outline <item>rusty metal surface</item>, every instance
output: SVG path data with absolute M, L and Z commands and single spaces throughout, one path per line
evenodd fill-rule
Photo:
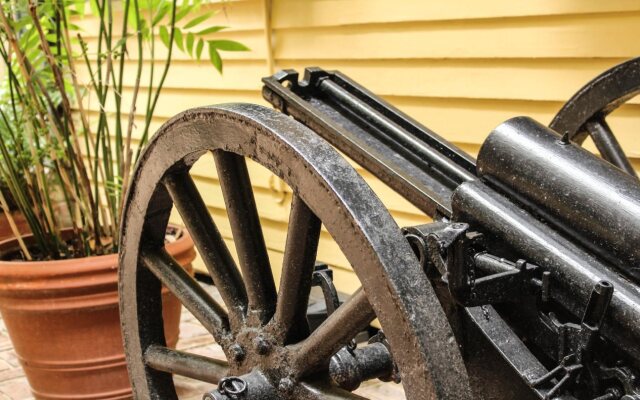
M 140 399 L 173 399 L 176 395 L 169 372 L 188 374 L 189 366 L 198 371 L 208 361 L 216 372 L 228 367 L 230 374 L 244 376 L 253 398 L 302 399 L 354 399 L 359 397 L 324 384 L 329 358 L 376 315 L 380 320 L 401 373 L 408 399 L 470 399 L 466 373 L 453 334 L 438 301 L 409 246 L 395 223 L 372 191 L 349 165 L 321 138 L 286 116 L 259 106 L 236 104 L 187 111 L 167 122 L 150 143 L 136 169 L 125 207 L 120 262 L 121 317 L 130 373 L 136 397 Z M 290 322 L 298 318 L 307 284 L 302 282 L 295 290 L 281 291 L 275 305 L 265 265 L 253 265 L 248 278 L 253 281 L 241 288 L 237 268 L 224 249 L 224 244 L 185 171 L 206 151 L 222 151 L 225 155 L 216 157 L 219 171 L 230 167 L 233 182 L 244 182 L 240 187 L 227 188 L 225 199 L 231 207 L 252 212 L 252 200 L 248 185 L 242 166 L 232 154 L 250 158 L 277 174 L 291 186 L 295 194 L 293 219 L 301 224 L 290 228 L 287 251 L 301 251 L 301 255 L 287 254 L 283 274 L 291 274 L 290 281 L 309 279 L 308 268 L 298 268 L 296 263 L 313 261 L 314 244 L 302 242 L 295 235 L 317 235 L 318 224 L 312 220 L 314 216 L 328 229 L 355 270 L 364 288 L 338 309 L 325 323 L 303 340 L 305 330 L 289 333 L 291 325 L 271 318 L 275 314 Z M 165 351 L 161 325 L 160 282 L 172 289 L 190 310 L 217 338 L 228 358 L 227 365 Z M 186 224 L 229 308 L 228 314 L 177 269 L 162 251 L 165 227 L 174 201 Z M 245 243 L 242 247 L 248 256 L 261 251 L 262 245 L 252 229 L 241 229 L 233 232 Z M 296 298 L 290 312 L 278 303 Z M 247 220 L 235 217 L 240 228 Z M 305 204 L 309 209 L 296 208 L 295 204 Z

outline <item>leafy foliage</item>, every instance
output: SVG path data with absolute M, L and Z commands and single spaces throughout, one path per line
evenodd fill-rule
M 105 0 L 0 0 L 0 54 L 6 67 L 6 76 L 0 87 L 0 178 L 23 213 L 33 233 L 38 255 L 45 260 L 117 252 L 120 213 L 133 166 L 148 138 L 151 121 L 173 59 L 174 48 L 200 60 L 206 44 L 211 64 L 219 71 L 223 70 L 219 51 L 247 51 L 246 47 L 238 42 L 209 38 L 226 27 L 204 25 L 216 13 L 197 0 L 125 0 L 121 3 Z M 88 38 L 76 22 L 88 16 L 97 20 L 97 33 Z M 156 37 L 168 50 L 157 58 Z M 9 202 L 0 190 L 0 206 L 7 212 Z M 98 102 L 99 112 L 90 112 L 89 101 Z M 88 77 L 81 81 L 78 65 L 82 65 Z M 31 258 L 30 250 L 23 245 L 24 258 Z M 141 132 L 140 139 L 135 141 L 133 133 L 138 128 Z M 145 104 L 138 105 L 141 94 L 147 95 Z M 143 123 L 137 123 L 136 115 L 143 115 Z

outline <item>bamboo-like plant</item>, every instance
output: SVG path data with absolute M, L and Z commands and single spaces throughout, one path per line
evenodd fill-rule
M 60 259 L 112 253 L 117 251 L 119 217 L 132 169 L 149 136 L 153 116 L 172 63 L 175 47 L 199 60 L 207 48 L 209 62 L 222 73 L 222 61 L 219 51 L 244 51 L 249 49 L 236 41 L 208 39 L 211 35 L 226 28 L 221 26 L 202 27 L 214 13 L 205 11 L 201 0 L 127 0 L 89 0 L 89 10 L 85 10 L 86 0 L 0 0 L 0 55 L 5 65 L 0 107 L 0 176 L 33 232 L 33 246 L 20 242 L 24 259 Z M 80 27 L 75 24 L 88 14 L 95 20 L 97 35 L 88 38 Z M 8 201 L 0 191 L 0 206 L 12 224 Z M 161 58 L 156 51 L 156 37 L 167 49 Z M 143 111 L 143 121 L 137 127 L 136 118 L 139 109 Z M 141 95 L 147 95 L 144 104 L 139 104 Z M 131 95 L 123 96 L 128 84 Z M 91 111 L 91 104 L 97 105 L 98 111 Z

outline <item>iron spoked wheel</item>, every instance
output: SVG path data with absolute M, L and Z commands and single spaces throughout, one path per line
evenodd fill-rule
M 363 398 L 329 385 L 326 372 L 329 358 L 378 316 L 401 374 L 407 399 L 470 399 L 466 374 L 453 334 L 435 295 L 410 248 L 394 221 L 369 187 L 337 152 L 311 131 L 286 116 L 266 108 L 243 104 L 189 110 L 168 121 L 148 145 L 135 171 L 125 207 L 121 240 L 120 273 L 121 319 L 129 369 L 136 399 L 176 399 L 171 372 L 212 383 L 230 375 L 243 377 L 248 387 L 242 399 L 359 399 Z M 320 326 L 310 334 L 305 315 L 321 224 L 329 231 L 360 279 L 362 287 Z M 274 284 L 244 157 L 252 159 L 282 178 L 294 191 L 279 291 Z M 228 357 L 226 363 L 166 348 L 162 328 L 160 284 L 167 286 L 214 337 Z M 164 233 L 173 204 L 180 213 L 226 305 L 226 312 L 164 251 Z M 235 264 L 188 172 L 191 166 L 205 152 L 213 152 L 238 255 L 239 269 Z
M 581 144 L 590 135 L 598 150 L 603 158 L 636 178 L 637 174 L 606 121 L 608 115 L 623 104 L 640 93 L 640 58 L 636 58 L 620 64 L 606 71 L 594 79 L 578 91 L 561 109 L 551 122 L 549 127 L 576 143 Z

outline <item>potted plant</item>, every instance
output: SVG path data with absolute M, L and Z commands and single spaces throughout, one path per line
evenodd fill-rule
M 117 244 L 122 204 L 133 166 L 149 136 L 151 123 L 176 47 L 198 59 L 206 52 L 212 65 L 222 71 L 222 62 L 219 52 L 248 50 L 241 43 L 210 38 L 224 27 L 202 27 L 211 15 L 199 0 L 156 0 L 90 0 L 85 12 L 85 0 L 0 0 L 0 53 L 5 65 L 0 104 L 0 181 L 4 182 L 6 196 L 0 196 L 0 213 L 11 221 L 10 197 L 28 225 L 30 235 L 23 235 L 16 223 L 8 224 L 16 238 L 0 242 L 0 311 L 36 398 L 122 399 L 131 396 L 120 334 L 117 295 Z M 167 231 L 168 250 L 187 270 L 196 255 L 188 234 L 176 226 Z M 165 330 L 169 345 L 176 345 L 181 304 L 167 293 L 164 298 Z M 90 41 L 75 23 L 86 14 L 94 15 L 96 33 Z M 165 56 L 157 58 L 156 38 L 166 46 Z M 134 82 L 124 96 L 125 76 L 133 76 Z M 140 114 L 143 122 L 135 123 Z

